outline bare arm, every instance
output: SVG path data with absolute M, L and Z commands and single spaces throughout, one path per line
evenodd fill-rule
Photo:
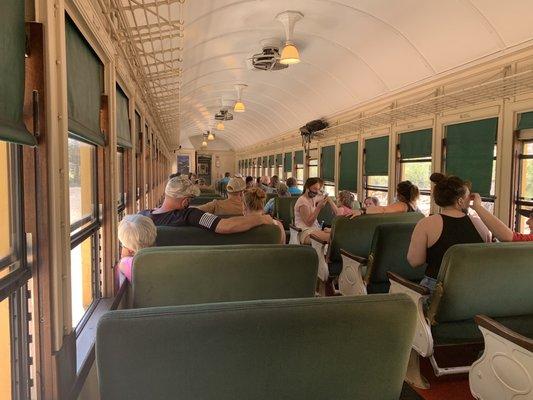
M 196 207 L 197 208 L 202 211 L 210 213 L 214 213 L 215 211 L 215 200 L 212 201 L 207 203 Z
M 272 218 L 267 215 L 251 215 L 249 216 L 242 216 L 229 218 L 225 219 L 221 219 L 216 227 L 215 231 L 216 233 L 225 234 L 235 233 L 247 231 L 257 226 L 265 224 L 272 224 L 273 222 Z
M 513 241 L 513 231 L 508 227 L 504 223 L 483 207 L 480 195 L 474 192 L 473 206 L 472 207 L 476 212 L 482 221 L 486 226 L 493 234 L 497 238 L 501 241 L 508 242 Z M 481 231 L 480 234 L 484 237 Z
M 340 215 L 338 214 L 343 212 L 336 206 L 336 205 L 332 198 L 328 197 L 327 196 L 327 201 L 330 205 L 331 206 L 333 211 L 335 215 Z
M 310 211 L 310 208 L 302 204 L 299 209 L 301 214 L 302 218 L 307 226 L 309 226 L 313 225 L 319 214 L 321 210 L 324 206 L 328 199 L 324 199 L 317 204 L 317 206 L 313 212 Z
M 405 203 L 401 202 L 396 202 L 396 203 L 386 206 L 378 206 L 368 207 L 366 210 L 366 214 L 392 213 L 405 212 L 407 211 L 407 206 Z
M 427 255 L 428 239 L 427 234 L 424 227 L 425 223 L 423 219 L 417 223 L 413 232 L 407 256 L 407 259 L 410 265 L 415 268 L 424 265 L 426 262 Z

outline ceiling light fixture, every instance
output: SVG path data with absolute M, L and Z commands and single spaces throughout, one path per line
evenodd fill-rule
M 203 134 L 203 138 L 202 145 L 201 143 L 202 148 L 206 148 L 207 146 L 207 144 L 208 134 L 206 133 Z
M 234 106 L 234 112 L 244 112 L 245 110 L 245 106 L 241 99 L 242 95 L 242 90 L 246 88 L 248 86 L 244 84 L 238 84 L 234 86 L 237 92 L 237 100 Z
M 207 140 L 211 141 L 215 140 L 215 136 L 210 130 L 208 133 Z
M 295 11 L 286 11 L 277 15 L 276 19 L 283 24 L 285 31 L 286 38 L 285 45 L 281 53 L 280 63 L 286 65 L 296 64 L 300 62 L 299 52 L 292 39 L 294 31 L 294 26 L 297 21 L 303 18 L 303 14 L 299 12 Z
M 222 121 L 218 122 L 216 126 L 216 130 L 220 131 L 224 131 L 225 127 Z

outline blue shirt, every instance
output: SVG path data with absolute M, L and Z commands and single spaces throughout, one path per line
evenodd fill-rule
M 301 195 L 303 193 L 302 190 L 295 186 L 291 187 L 289 187 L 288 190 L 291 195 Z
M 225 177 L 221 179 L 220 182 L 228 184 L 227 183 L 229 182 L 230 178 L 229 177 Z

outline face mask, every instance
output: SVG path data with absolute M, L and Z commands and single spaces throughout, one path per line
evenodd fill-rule
M 319 193 L 318 192 L 314 192 L 309 190 L 308 192 L 308 196 L 311 198 L 312 198 L 316 197 Z

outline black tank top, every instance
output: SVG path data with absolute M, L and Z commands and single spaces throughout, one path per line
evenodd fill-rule
M 451 217 L 446 215 L 440 214 L 443 221 L 443 225 L 441 234 L 438 240 L 432 246 L 427 249 L 427 261 L 426 276 L 436 279 L 440 268 L 443 257 L 448 248 L 456 244 L 473 243 L 480 243 L 484 242 L 482 238 L 468 215 L 459 218 Z

